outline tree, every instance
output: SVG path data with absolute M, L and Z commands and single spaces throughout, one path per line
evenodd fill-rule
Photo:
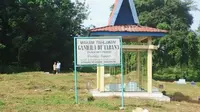
M 171 67 L 170 69 L 173 68 L 181 68 L 182 76 L 188 76 L 189 79 L 189 77 L 188 73 L 191 72 L 190 73 L 194 71 L 196 75 L 193 79 L 200 77 L 197 72 L 200 70 L 197 68 L 199 61 L 199 38 L 197 38 L 197 34 L 193 31 L 190 30 L 190 27 L 193 21 L 193 17 L 189 12 L 189 11 L 194 10 L 199 10 L 196 6 L 194 2 L 191 0 L 138 0 L 134 0 L 139 17 L 139 20 L 141 25 L 167 30 L 169 31 L 167 35 L 161 38 L 154 39 L 154 43 L 152 44 L 158 45 L 160 46 L 158 50 L 154 52 L 153 60 L 154 64 L 153 67 L 155 71 L 162 71 L 163 67 L 165 69 Z M 183 75 L 186 73 L 182 73 L 186 71 L 188 75 Z M 113 5 L 110 7 L 113 8 Z M 160 74 L 163 75 L 163 73 Z M 191 75 L 190 78 L 192 77 Z
M 183 71 L 187 70 L 189 68 L 193 69 L 194 68 L 199 57 L 199 52 L 198 54 L 199 48 L 198 49 L 199 42 L 197 36 L 194 32 L 190 30 L 190 27 L 193 21 L 193 16 L 188 12 L 191 10 L 197 9 L 196 8 L 193 1 L 191 0 L 192 1 L 184 0 L 186 1 L 178 0 L 134 0 L 136 5 L 136 8 L 138 12 L 140 23 L 142 25 L 159 28 L 160 29 L 164 29 L 169 31 L 168 35 L 159 39 L 154 40 L 154 44 L 159 44 L 160 48 L 154 53 L 154 63 L 156 69 L 165 68 L 171 66 L 179 66 L 182 70 Z
M 0 1 L 1 6 L 0 15 L 0 35 L 1 33 L 0 42 L 5 46 L 1 53 L 0 58 L 3 62 L 1 63 L 7 66 L 16 61 L 18 66 L 25 66 L 30 68 L 47 69 L 51 69 L 53 61 L 57 61 L 58 60 L 62 62 L 62 67 L 68 68 L 72 65 L 73 43 L 73 38 L 75 34 L 80 33 L 84 30 L 81 25 L 87 17 L 88 13 L 87 6 L 86 8 L 85 3 L 77 2 L 74 3 L 69 0 L 21 0 L 17 1 L 9 0 Z

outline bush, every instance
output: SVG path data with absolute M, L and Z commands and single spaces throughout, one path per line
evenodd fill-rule
M 192 69 L 188 70 L 188 72 L 185 76 L 186 80 L 189 81 L 200 81 L 200 75 L 199 71 L 195 70 L 190 70 Z
M 9 65 L 7 66 L 0 66 L 0 73 L 8 73 L 8 74 L 12 73 L 16 73 L 23 72 L 30 71 L 32 70 L 26 67 L 17 66 Z
M 169 74 L 165 73 L 163 74 L 153 74 L 153 78 L 156 80 L 169 81 L 175 81 L 176 79 L 176 74 Z
M 174 81 L 179 79 L 182 78 L 186 79 L 186 81 L 200 81 L 200 71 L 192 69 L 185 69 L 183 70 L 177 67 L 168 67 L 170 68 L 165 68 L 161 70 L 156 71 L 153 75 L 153 78 L 156 80 L 170 81 Z
M 92 96 L 88 96 L 87 99 L 89 102 L 94 101 L 96 99 Z
M 33 66 L 34 70 L 38 71 L 41 70 L 40 63 L 41 62 L 35 62 L 34 64 L 34 68 Z
M 80 69 L 79 67 L 79 72 L 84 72 L 91 73 L 96 72 L 96 67 L 81 67 Z
M 162 94 L 165 95 L 166 95 L 166 91 L 162 91 Z
M 0 106 L 6 105 L 5 104 L 1 99 L 0 101 Z

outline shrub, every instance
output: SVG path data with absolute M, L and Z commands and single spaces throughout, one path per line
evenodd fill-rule
M 40 63 L 41 62 L 35 62 L 34 64 L 34 68 L 33 66 L 34 70 L 38 71 L 41 70 Z
M 156 80 L 168 81 L 172 81 L 176 80 L 176 74 L 169 74 L 165 73 L 163 74 L 153 74 L 153 78 Z
M 0 106 L 6 105 L 5 104 L 1 99 L 0 101 Z
M 81 72 L 88 72 L 86 73 L 96 72 L 96 67 L 80 67 L 79 70 Z
M 92 96 L 88 96 L 87 99 L 89 102 L 94 101 L 96 99 Z
M 175 67 L 167 67 L 169 68 L 165 68 L 161 70 L 156 71 L 153 75 L 153 78 L 156 80 L 170 81 L 174 81 L 179 79 L 182 78 L 186 79 L 186 81 L 199 81 L 200 79 L 200 71 L 192 69 L 187 68 L 187 69 L 182 70 L 181 68 Z
M 17 73 L 22 72 L 31 71 L 31 69 L 28 69 L 30 68 L 19 66 L 9 65 L 7 66 L 0 66 L 0 73 L 9 73 L 7 74 L 13 73 Z

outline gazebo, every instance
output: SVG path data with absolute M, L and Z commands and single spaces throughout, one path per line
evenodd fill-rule
M 157 49 L 158 47 L 154 45 L 152 45 L 152 39 L 155 37 L 161 37 L 166 35 L 167 31 L 140 25 L 139 22 L 135 6 L 133 0 L 116 0 L 114 6 L 112 13 L 111 13 L 109 21 L 107 26 L 90 29 L 90 36 L 122 36 L 123 41 L 130 42 L 141 42 L 148 43 L 145 45 L 123 45 L 123 51 L 132 52 L 136 52 L 137 54 L 137 67 L 136 72 L 139 76 L 140 72 L 140 51 L 144 49 L 147 53 L 147 91 L 150 95 L 152 92 L 152 51 Z M 101 92 L 105 91 L 104 90 L 104 67 L 97 67 L 97 89 Z

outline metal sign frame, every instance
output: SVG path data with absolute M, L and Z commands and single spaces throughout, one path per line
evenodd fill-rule
M 122 97 L 121 102 L 122 108 L 124 108 L 124 78 L 123 63 L 123 51 L 122 46 L 123 48 L 122 44 L 123 46 L 122 41 L 122 37 L 120 36 L 113 37 L 113 36 L 108 37 L 102 36 L 104 37 L 74 37 L 74 78 L 75 94 L 75 101 L 77 105 L 78 103 L 78 90 L 77 85 L 78 87 L 77 80 L 77 67 L 89 67 L 94 66 L 92 67 L 97 66 L 95 67 L 100 66 L 120 66 L 121 68 L 121 87 L 122 85 L 121 90 L 121 99 Z M 77 65 L 77 39 L 119 39 L 120 41 L 120 64 L 107 64 L 93 65 L 95 64 L 89 65 Z

